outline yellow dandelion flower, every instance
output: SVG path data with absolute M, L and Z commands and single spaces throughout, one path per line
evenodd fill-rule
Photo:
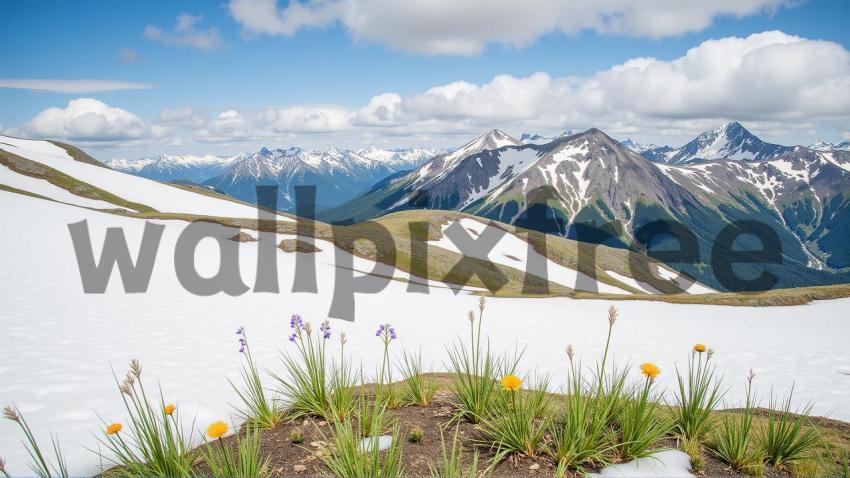
M 501 379 L 501 383 L 503 390 L 508 391 L 516 391 L 520 389 L 522 382 L 520 378 L 514 375 L 507 375 Z
M 644 363 L 640 365 L 640 369 L 643 375 L 647 377 L 648 379 L 653 380 L 660 375 L 661 371 L 655 364 L 649 363 Z
M 176 406 L 173 404 L 169 404 L 164 407 L 164 410 L 163 410 L 165 414 L 171 416 L 174 412 L 176 410 Z
M 698 343 L 693 346 L 693 351 L 697 352 L 698 353 L 702 353 L 706 351 L 707 349 L 706 345 L 705 345 L 701 343 Z
M 106 429 L 106 434 L 108 435 L 112 435 L 116 434 L 121 431 L 123 427 L 121 423 L 111 423 Z
M 220 438 L 227 433 L 229 427 L 225 422 L 221 421 L 216 421 L 209 425 L 207 429 L 207 435 L 211 438 Z

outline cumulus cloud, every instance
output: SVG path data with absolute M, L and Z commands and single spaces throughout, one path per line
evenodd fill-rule
M 193 15 L 186 13 L 182 13 L 177 16 L 176 24 L 172 32 L 166 31 L 155 25 L 148 25 L 144 30 L 142 35 L 146 38 L 161 43 L 192 48 L 208 51 L 214 50 L 222 46 L 223 42 L 217 30 L 214 26 L 206 29 L 200 29 L 196 27 L 203 21 L 203 17 Z
M 580 105 L 603 111 L 625 110 L 662 118 L 731 117 L 759 119 L 806 118 L 835 115 L 846 115 L 850 110 L 850 97 L 843 92 L 850 91 L 850 53 L 839 44 L 802 38 L 775 31 L 770 31 L 742 38 L 734 37 L 706 41 L 672 62 L 650 58 L 638 58 L 604 71 L 583 82 L 577 90 Z
M 89 93 L 126 90 L 137 90 L 150 89 L 155 86 L 151 84 L 110 80 L 94 80 L 88 79 L 72 80 L 50 79 L 28 79 L 0 78 L 0 88 L 20 89 L 64 93 L 89 94 Z
M 66 108 L 47 108 L 19 128 L 17 132 L 23 136 L 75 140 L 87 142 L 129 140 L 143 138 L 158 133 L 150 128 L 144 121 L 134 114 L 122 109 L 113 107 L 95 99 L 87 98 L 70 100 Z
M 204 112 L 192 107 L 182 107 L 178 108 L 166 108 L 162 110 L 158 116 L 154 119 L 153 123 L 157 125 L 175 127 L 199 127 L 204 125 L 208 119 L 208 115 Z
M 793 2 L 789 0 L 704 0 L 682 1 L 658 0 L 528 0 L 520 2 L 513 0 L 305 0 L 292 0 L 283 8 L 275 0 L 230 0 L 228 7 L 231 16 L 249 33 L 277 35 L 292 35 L 304 28 L 322 27 L 339 22 L 344 25 L 355 39 L 378 42 L 399 50 L 416 53 L 470 55 L 480 53 L 489 42 L 517 47 L 527 46 L 543 35 L 554 32 L 573 34 L 588 30 L 600 33 L 658 38 L 703 30 L 718 16 L 744 16 L 772 10 Z
M 194 141 L 222 143 L 274 142 L 282 138 L 340 135 L 366 138 L 389 137 L 406 138 L 465 136 L 495 127 L 511 131 L 553 132 L 560 129 L 598 127 L 616 136 L 684 138 L 729 120 L 739 120 L 774 139 L 827 129 L 839 137 L 850 120 L 850 52 L 838 44 L 769 31 L 744 37 L 733 37 L 704 41 L 676 59 L 635 58 L 585 77 L 553 77 L 543 71 L 524 77 L 500 75 L 485 83 L 452 82 L 407 95 L 389 91 L 372 97 L 361 106 L 297 105 L 257 110 L 229 109 L 210 118 L 203 112 L 188 107 L 163 110 L 149 128 L 138 118 L 125 111 L 91 100 L 77 99 L 64 109 L 45 110 L 25 126 L 46 137 L 137 137 L 141 135 L 183 134 Z M 104 112 L 78 126 L 69 124 L 85 110 L 75 102 L 95 102 L 86 110 L 111 111 L 116 125 L 111 131 Z

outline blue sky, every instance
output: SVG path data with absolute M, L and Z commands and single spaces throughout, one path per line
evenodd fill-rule
M 697 14 L 706 16 L 708 24 L 657 35 L 627 0 L 620 14 L 630 26 L 608 27 L 581 24 L 534 30 L 535 16 L 519 19 L 515 37 L 489 34 L 486 25 L 469 34 L 462 21 L 435 34 L 446 22 L 438 15 L 428 16 L 436 25 L 408 38 L 379 19 L 361 26 L 345 9 L 359 0 L 345 0 L 332 19 L 303 18 L 284 0 L 273 6 L 280 21 L 270 26 L 252 10 L 235 14 L 233 4 L 204 1 L 142 2 L 4 1 L 0 5 L 5 22 L 0 34 L 0 87 L 4 80 L 98 80 L 141 84 L 145 89 L 63 92 L 27 89 L 27 83 L 0 88 L 0 125 L 8 133 L 55 136 L 82 144 L 108 157 L 177 152 L 222 154 L 257 148 L 260 144 L 357 147 L 371 142 L 390 146 L 421 145 L 450 146 L 489 128 L 501 128 L 516 136 L 527 129 L 548 134 L 564 129 L 597 126 L 615 136 L 675 144 L 704 128 L 737 118 L 766 139 L 791 143 L 822 139 L 837 142 L 850 137 L 849 112 L 833 105 L 807 110 L 798 99 L 775 111 L 768 96 L 748 110 L 722 111 L 735 98 L 719 92 L 716 106 L 684 95 L 680 101 L 700 103 L 700 107 L 658 110 L 613 99 L 624 89 L 615 80 L 600 91 L 593 77 L 635 58 L 654 57 L 664 66 L 707 41 L 777 30 L 790 38 L 798 38 L 823 52 L 809 55 L 839 65 L 827 72 L 831 82 L 818 91 L 832 91 L 848 79 L 845 53 L 850 47 L 850 2 L 843 0 L 814 0 L 790 3 L 779 0 L 739 0 L 751 10 L 740 16 L 728 8 L 704 6 Z M 98 100 L 93 109 L 112 125 L 106 132 L 89 125 L 81 131 L 35 118 L 49 108 L 58 108 L 66 123 L 74 113 L 68 102 L 82 97 Z M 462 105 L 456 96 L 434 98 L 429 89 L 462 81 L 482 89 L 501 74 L 520 81 L 538 73 L 549 77 L 531 86 L 507 82 L 500 98 L 461 89 L 469 96 Z M 400 98 L 390 98 L 392 119 L 351 119 L 374 98 L 389 92 Z M 240 132 L 210 123 L 229 110 L 239 115 Z M 330 107 L 317 113 L 323 119 L 304 129 L 301 114 L 312 115 L 314 107 Z M 562 113 L 526 102 L 553 103 L 547 94 L 563 100 Z M 587 87 L 606 97 L 604 105 L 586 104 L 593 95 L 581 96 Z M 521 112 L 515 115 L 481 112 L 494 104 Z M 181 111 L 180 121 L 161 122 L 163 110 Z M 479 44 L 481 51 L 469 52 L 451 42 L 468 33 L 457 45 Z M 243 0 L 252 8 L 266 7 L 275 0 Z M 183 30 L 175 29 L 179 14 L 192 14 Z M 435 38 L 447 49 L 417 46 Z M 565 22 L 574 22 L 575 12 L 561 12 Z M 375 10 L 355 4 L 364 16 Z M 773 95 L 790 85 L 766 89 Z M 789 68 L 812 69 L 810 64 L 793 65 Z M 696 14 L 683 10 L 683 20 Z M 557 93 L 571 87 L 569 95 Z M 536 8 L 548 8 L 544 0 Z

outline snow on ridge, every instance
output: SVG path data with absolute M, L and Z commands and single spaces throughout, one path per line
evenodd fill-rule
M 4 165 L 0 164 L 0 184 L 43 196 L 47 198 L 77 206 L 99 209 L 116 209 L 123 208 L 109 202 L 87 198 L 73 194 L 67 190 L 53 184 L 46 180 L 33 177 L 17 173 L 13 171 Z
M 482 251 L 464 251 L 467 255 L 471 254 L 478 259 L 486 260 L 522 271 L 527 270 L 530 253 L 537 261 L 545 261 L 547 265 L 547 275 L 548 280 L 574 290 L 593 290 L 582 285 L 593 283 L 599 293 L 626 294 L 632 294 L 620 288 L 597 281 L 576 270 L 568 268 L 557 263 L 548 258 L 543 258 L 535 251 L 529 252 L 529 244 L 525 241 L 513 234 L 506 232 L 492 250 L 486 253 Z M 485 229 L 493 227 L 476 220 L 469 218 L 462 219 L 444 224 L 441 230 L 443 236 L 437 241 L 428 241 L 428 244 L 458 253 L 462 253 L 452 241 L 446 236 L 445 231 L 453 224 L 458 223 L 475 237 L 479 236 L 484 233 Z
M 180 213 L 197 215 L 252 219 L 257 217 L 257 208 L 232 201 L 204 195 L 126 173 L 76 161 L 62 148 L 45 141 L 0 137 L 0 148 L 18 156 L 43 164 L 86 183 L 114 194 L 128 201 L 143 204 L 165 213 Z M 294 221 L 286 216 L 278 215 L 276 220 L 285 221 Z

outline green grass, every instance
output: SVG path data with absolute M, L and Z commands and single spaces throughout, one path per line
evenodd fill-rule
M 668 434 L 672 427 L 672 423 L 668 416 L 662 413 L 657 398 L 652 395 L 653 380 L 647 377 L 643 387 L 641 387 L 628 398 L 618 416 L 617 421 L 619 426 L 620 440 L 617 446 L 619 457 L 624 460 L 646 457 L 655 451 L 656 444 Z
M 745 406 L 739 414 L 723 416 L 719 429 L 714 433 L 712 441 L 712 448 L 715 455 L 737 471 L 752 475 L 760 475 L 764 473 L 765 454 L 762 448 L 754 443 L 755 435 L 754 420 L 755 416 L 752 392 L 752 381 L 754 376 L 751 371 L 748 379 Z
M 326 344 L 327 340 L 319 330 L 314 330 L 309 322 L 302 322 L 299 316 L 293 316 L 291 323 L 292 333 L 290 340 L 296 348 L 296 354 L 284 353 L 282 359 L 286 374 L 282 376 L 272 373 L 272 377 L 276 380 L 280 388 L 280 392 L 285 401 L 289 406 L 288 413 L 293 417 L 299 417 L 309 415 L 322 417 L 329 420 L 332 416 L 330 405 L 330 389 L 328 385 L 330 376 L 329 362 L 326 356 Z
M 403 377 L 401 396 L 402 401 L 407 404 L 427 407 L 432 403 L 437 387 L 435 383 L 425 378 L 422 363 L 421 352 L 414 354 L 403 351 L 402 360 L 399 367 Z
M 811 426 L 808 419 L 811 409 L 811 404 L 800 410 L 792 410 L 793 390 L 783 401 L 771 396 L 766 424 L 759 436 L 758 442 L 766 456 L 768 462 L 779 468 L 784 468 L 813 457 L 814 452 L 819 443 L 819 435 L 817 429 Z
M 258 426 L 269 429 L 278 425 L 283 420 L 283 411 L 276 400 L 267 396 L 267 392 L 253 358 L 244 327 L 240 327 L 237 333 L 240 337 L 241 351 L 244 355 L 245 359 L 241 367 L 240 374 L 242 381 L 241 387 L 228 380 L 231 386 L 239 397 L 244 408 L 239 410 L 240 417 L 245 421 L 249 421 Z
M 67 464 L 61 450 L 57 436 L 51 434 L 51 442 L 54 458 L 53 462 L 48 461 L 41 449 L 30 427 L 22 413 L 13 405 L 9 405 L 4 410 L 4 417 L 9 420 L 17 423 L 19 427 L 24 434 L 25 439 L 22 443 L 25 447 L 30 457 L 31 461 L 29 465 L 34 474 L 40 478 L 51 478 L 55 476 L 59 478 L 68 478 Z M 0 458 L 0 467 L 4 476 L 9 476 L 5 470 L 5 465 Z
M 542 449 L 549 422 L 549 415 L 544 411 L 549 403 L 539 404 L 536 393 L 521 393 L 517 391 L 505 390 L 496 395 L 494 411 L 482 420 L 479 427 L 483 437 L 481 441 L 482 445 L 488 446 L 495 454 L 494 462 L 497 462 L 509 455 L 514 453 L 530 457 L 536 457 Z
M 237 433 L 234 438 L 236 443 L 235 450 L 227 445 L 220 438 L 206 448 L 204 456 L 212 478 L 265 478 L 271 475 L 270 458 L 261 456 L 260 433 L 258 426 L 247 426 L 244 437 Z
M 469 346 L 460 341 L 448 349 L 450 371 L 452 372 L 452 384 L 451 388 L 455 398 L 459 416 L 473 423 L 478 423 L 487 417 L 497 396 L 496 376 L 500 368 L 500 360 L 491 353 L 488 341 L 482 347 L 481 336 L 485 300 L 482 296 L 479 305 L 479 314 L 476 320 L 474 311 L 470 311 L 468 315 L 469 325 Z
M 489 468 L 482 473 L 479 472 L 479 454 L 477 450 L 473 451 L 466 465 L 463 461 L 463 447 L 458 438 L 459 427 L 456 427 L 451 439 L 451 445 L 447 446 L 444 428 L 440 430 L 440 445 L 441 451 L 440 462 L 436 463 L 433 462 L 429 463 L 430 475 L 434 478 L 482 478 L 489 475 L 490 471 Z
M 103 457 L 119 466 L 108 471 L 104 474 L 134 477 L 191 477 L 197 460 L 197 452 L 193 450 L 195 443 L 192 432 L 186 435 L 179 419 L 179 410 L 169 413 L 165 410 L 166 404 L 162 398 L 157 402 L 152 401 L 148 396 L 141 378 L 142 370 L 138 361 L 134 360 L 130 362 L 130 369 L 122 383 L 118 385 L 128 420 L 126 427 L 122 427 L 116 432 L 107 431 L 100 439 L 101 444 L 114 456 Z
M 611 337 L 617 318 L 617 311 L 613 307 L 609 309 L 607 338 L 601 361 L 596 364 L 595 371 L 590 379 L 586 379 L 582 365 L 574 359 L 572 346 L 568 346 L 567 353 L 569 359 L 570 371 L 562 411 L 555 418 L 550 426 L 551 444 L 547 453 L 557 463 L 559 474 L 563 474 L 569 468 L 582 474 L 588 467 L 605 465 L 611 461 L 610 455 L 616 448 L 616 433 L 613 423 L 624 402 L 623 393 L 626 375 L 615 368 L 613 372 L 606 372 Z
M 351 420 L 342 421 L 332 420 L 332 436 L 324 439 L 332 445 L 321 454 L 321 459 L 332 475 L 356 478 L 385 478 L 400 477 L 404 475 L 402 464 L 402 441 L 398 425 L 393 426 L 390 434 L 392 441 L 388 449 L 380 451 L 378 439 L 373 439 L 368 447 L 362 446 L 362 435 L 356 431 Z
M 683 376 L 677 368 L 677 391 L 673 416 L 676 433 L 683 438 L 699 441 L 703 441 L 708 435 L 713 426 L 714 418 L 713 411 L 718 405 L 724 394 L 720 380 L 716 375 L 715 367 L 711 361 L 712 353 L 709 349 L 705 352 L 693 352 L 689 358 L 687 374 Z

